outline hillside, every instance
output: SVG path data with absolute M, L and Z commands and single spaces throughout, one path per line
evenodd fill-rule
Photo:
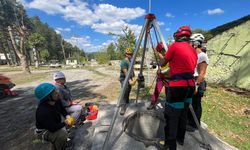
M 250 15 L 246 15 L 248 16 L 245 16 L 241 18 L 231 22 L 224 24 L 213 29 L 209 30 L 209 35 L 210 33 L 213 37 L 222 33 L 230 29 L 240 25 L 243 23 L 248 22 L 246 21 L 250 20 Z
M 250 16 L 247 16 L 240 19 L 227 24 L 221 26 L 214 29 L 210 30 L 210 34 L 212 31 L 217 34 L 217 35 L 210 39 L 207 44 L 208 54 L 210 59 L 210 63 L 207 74 L 207 79 L 211 82 L 222 83 L 226 85 L 234 86 L 245 89 L 250 90 L 250 59 L 249 61 L 250 55 L 250 36 L 249 38 L 250 32 Z

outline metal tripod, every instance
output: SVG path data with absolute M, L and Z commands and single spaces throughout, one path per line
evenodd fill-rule
M 164 49 L 167 50 L 166 42 L 165 41 L 160 30 L 160 28 L 156 20 L 156 18 L 154 14 L 153 14 L 148 13 L 145 17 L 145 22 L 141 30 L 136 46 L 135 50 L 131 59 L 131 62 L 129 67 L 127 76 L 125 78 L 117 103 L 114 115 L 111 121 L 109 129 L 103 145 L 102 150 L 108 150 L 112 147 L 109 143 L 109 140 L 115 123 L 119 110 L 120 106 L 124 105 L 123 99 L 125 92 L 126 87 L 127 89 L 129 78 L 132 74 L 133 70 L 133 66 L 134 64 L 143 39 L 144 39 L 143 47 L 142 60 L 140 66 L 140 70 L 138 76 L 138 86 L 137 90 L 136 103 L 137 103 L 138 96 L 139 94 L 140 88 L 143 88 L 145 86 L 143 72 L 143 67 L 147 44 L 148 39 L 150 39 L 151 41 L 152 49 L 154 47 L 152 42 L 152 39 L 150 35 L 150 29 L 153 27 L 155 31 L 157 41 L 158 43 L 157 34 L 158 33 L 160 40 L 163 44 Z M 196 116 L 191 105 L 190 104 L 190 109 L 197 125 L 202 138 L 203 144 L 205 149 L 207 146 L 205 139 L 203 135 L 199 124 Z

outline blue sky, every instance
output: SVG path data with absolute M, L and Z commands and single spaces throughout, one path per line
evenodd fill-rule
M 148 12 L 148 0 L 19 0 L 24 4 L 29 16 L 39 16 L 42 22 L 47 23 L 59 33 L 63 36 L 64 39 L 75 45 L 76 44 L 87 52 L 92 52 L 97 51 L 108 45 L 111 42 L 115 42 L 116 38 L 107 34 L 111 32 L 118 34 L 122 34 L 122 29 L 126 26 L 130 27 L 137 35 L 140 33 L 142 25 L 144 24 L 144 17 Z M 152 7 L 151 12 L 155 14 L 156 16 L 162 32 L 165 39 L 173 34 L 180 25 L 190 25 L 192 29 L 201 28 L 207 30 L 250 14 L 250 0 L 170 0 L 152 0 Z

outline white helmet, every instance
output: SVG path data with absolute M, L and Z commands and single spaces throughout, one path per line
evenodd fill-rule
M 59 71 L 59 72 L 54 73 L 53 77 L 54 79 L 55 80 L 63 78 L 65 78 L 65 77 L 64 73 Z
M 204 44 L 205 38 L 202 34 L 198 33 L 195 34 L 192 34 L 191 38 L 190 36 L 190 41 L 194 43 L 192 44 L 198 45 L 202 45 L 203 42 Z

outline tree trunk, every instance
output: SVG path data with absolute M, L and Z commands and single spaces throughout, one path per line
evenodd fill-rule
M 28 64 L 26 55 L 25 55 L 26 53 L 26 49 L 24 47 L 24 34 L 19 34 L 20 38 L 20 43 L 19 43 L 20 45 L 18 50 L 17 45 L 17 44 L 14 38 L 11 27 L 9 26 L 8 25 L 8 29 L 11 40 L 13 47 L 19 58 L 20 59 L 23 73 L 27 74 L 31 74 L 30 69 Z M 23 32 L 22 30 L 21 32 Z
M 38 55 L 38 53 L 36 49 L 37 48 L 33 48 L 33 53 L 34 57 L 35 67 L 38 68 L 39 66 Z
M 0 42 L 0 50 L 1 48 L 3 52 L 6 59 L 7 64 L 10 66 L 11 64 L 5 49 L 2 42 Z
M 21 63 L 18 62 L 20 62 L 16 52 L 15 51 L 10 39 L 6 38 L 5 41 L 6 39 L 7 47 L 9 51 L 12 56 L 11 57 L 12 65 L 13 63 L 16 67 L 17 66 Z
M 66 56 L 64 47 L 63 43 L 63 39 L 61 39 L 61 45 L 63 53 L 64 59 L 64 64 L 66 64 Z

